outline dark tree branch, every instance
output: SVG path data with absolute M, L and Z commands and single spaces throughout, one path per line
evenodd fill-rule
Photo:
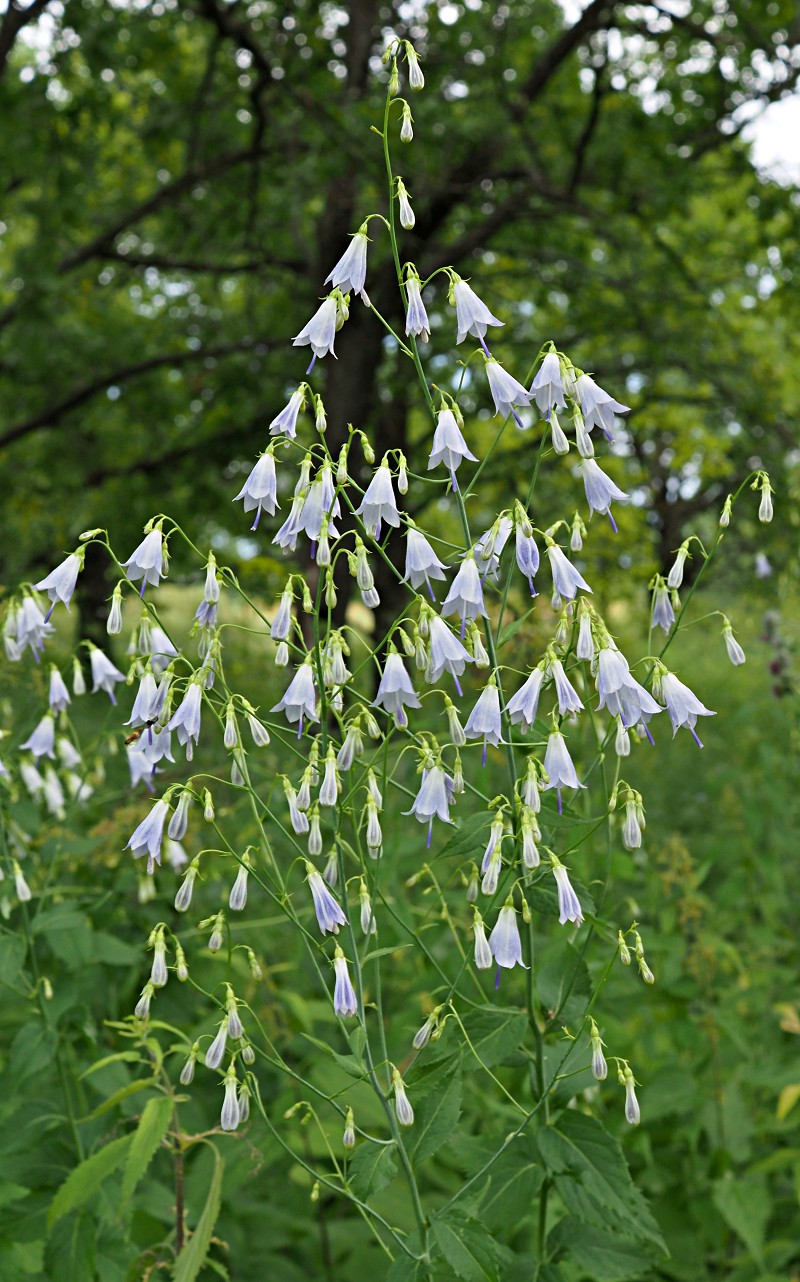
M 0 449 L 36 430 L 54 426 L 67 414 L 113 386 L 127 382 L 142 375 L 167 366 L 178 366 L 247 351 L 289 341 L 285 338 L 270 340 L 247 337 L 234 342 L 182 352 L 161 354 L 115 370 L 96 379 L 74 390 L 60 401 L 13 425 L 0 435 Z
M 269 268 L 281 268 L 294 274 L 307 272 L 307 265 L 299 260 L 277 259 L 274 255 L 258 257 L 230 263 L 214 263 L 198 259 L 173 258 L 167 255 L 130 253 L 114 249 L 102 249 L 97 251 L 95 257 L 134 268 L 144 268 L 153 267 L 159 270 L 224 276 L 262 272 Z
M 8 59 L 17 37 L 21 30 L 39 17 L 47 7 L 49 0 L 34 0 L 26 7 L 19 6 L 15 0 L 11 0 L 0 24 L 0 80 L 4 75 Z

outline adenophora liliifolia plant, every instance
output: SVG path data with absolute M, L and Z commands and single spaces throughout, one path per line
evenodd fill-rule
M 513 1138 L 550 1118 L 556 1091 L 581 1067 L 607 1079 L 609 1059 L 616 1067 L 626 1119 L 639 1123 L 631 1047 L 602 1053 L 602 986 L 616 957 L 653 983 L 637 924 L 607 922 L 602 915 L 613 845 L 641 846 L 646 812 L 640 791 L 621 776 L 634 774 L 636 751 L 667 751 L 665 725 L 687 729 L 701 747 L 697 718 L 715 715 L 664 661 L 692 594 L 727 528 L 734 499 L 727 501 L 713 548 L 693 536 L 678 551 L 668 577 L 655 576 L 646 655 L 632 663 L 619 649 L 590 585 L 589 519 L 607 515 L 628 497 L 602 468 L 595 451 L 613 443 L 616 418 L 629 410 L 547 340 L 520 381 L 491 353 L 492 336 L 506 324 L 480 296 L 480 287 L 444 265 L 425 280 L 403 256 L 397 227 L 414 226 L 406 182 L 393 173 L 394 139 L 411 142 L 409 103 L 397 95 L 404 66 L 413 90 L 425 85 L 416 55 L 404 40 L 385 53 L 390 76 L 382 129 L 388 196 L 387 213 L 367 212 L 324 283 L 331 289 L 293 341 L 312 354 L 265 434 L 269 439 L 237 496 L 263 540 L 268 517 L 281 520 L 271 541 L 302 567 L 290 573 L 268 618 L 211 552 L 191 630 L 196 645 L 180 644 L 162 625 L 157 592 L 177 543 L 200 558 L 189 538 L 167 515 L 148 521 L 142 542 L 124 562 L 112 554 L 104 531 L 87 531 L 78 550 L 37 585 L 23 586 L 8 608 L 4 636 L 10 660 L 30 649 L 38 664 L 53 627 L 49 617 L 59 602 L 68 607 L 89 543 L 107 549 L 120 577 L 111 599 L 108 634 L 121 632 L 123 596 L 140 596 L 141 618 L 132 635 L 127 675 L 98 647 L 85 642 L 94 688 L 115 701 L 125 681 L 136 689 L 125 727 L 132 785 L 154 794 L 126 844 L 142 860 L 144 892 L 174 900 L 175 924 L 158 923 L 149 936 L 151 969 L 135 1009 L 135 1019 L 150 1020 L 171 971 L 187 980 L 198 944 L 191 930 L 181 939 L 181 923 L 199 921 L 220 982 L 207 994 L 207 1032 L 187 1033 L 175 1069 L 188 1088 L 200 1061 L 222 1086 L 220 1128 L 231 1132 L 247 1123 L 251 1101 L 279 1143 L 314 1180 L 354 1202 L 388 1254 L 428 1262 L 446 1251 L 443 1225 L 474 1213 L 482 1185 Z M 399 331 L 375 311 L 416 383 L 429 420 L 428 443 L 418 460 L 373 440 L 352 424 L 334 452 L 320 386 L 352 306 L 374 310 L 368 292 L 369 258 L 385 233 L 406 318 Z M 281 984 L 297 984 L 302 1003 L 324 993 L 340 1028 L 318 1052 L 375 1095 L 383 1120 L 361 1121 L 344 1085 L 327 1090 L 288 1060 L 260 1015 L 264 962 Z M 71 693 L 55 668 L 49 680 L 49 707 L 18 746 L 20 784 L 56 814 L 93 784 L 68 733 Z M 473 1164 L 458 1195 L 426 1205 L 420 1171 L 457 1120 L 456 1084 L 467 1065 L 512 1119 L 484 1136 L 492 1149 Z M 282 692 L 267 712 L 232 687 L 225 661 L 225 600 L 235 595 L 252 611 L 266 659 L 273 658 Z M 511 423 L 528 434 L 530 475 L 524 502 L 512 494 L 483 529 L 471 522 L 486 464 Z M 564 972 L 561 999 L 547 1007 L 537 986 L 537 942 L 562 929 L 584 958 L 593 935 L 599 978 L 577 1012 L 570 999 L 578 971 Z M 333 1117 L 342 1130 L 326 1160 L 313 1160 L 269 1102 L 277 1074 L 286 1074 L 327 1141 Z M 424 292 L 446 285 L 446 321 L 473 350 L 436 383 L 421 358 L 432 332 Z M 369 611 L 380 604 L 375 568 L 381 561 L 402 604 L 385 635 L 371 635 L 354 612 L 334 613 L 346 574 Z M 412 1219 L 391 1225 L 372 1205 L 366 1161 L 383 1163 L 384 1185 L 398 1166 L 407 1186 Z M 483 380 L 498 424 L 484 451 L 459 403 L 467 368 Z M 418 983 L 415 1037 L 383 1001 L 387 974 L 404 967 L 408 986 Z M 567 468 L 576 490 L 568 512 L 550 510 L 546 468 Z M 37 892 L 23 875 L 24 840 L 6 824 L 8 860 L 19 900 Z M 519 1045 L 530 1071 L 513 1094 L 492 1070 Z M 415 849 L 415 871 L 402 885 L 393 866 L 403 847 Z M 306 959 L 281 981 L 288 931 Z M 541 1186 L 537 1252 L 545 1259 L 548 1181 Z M 223 778 L 194 756 L 225 749 L 230 777 Z M 459 532 L 457 547 L 429 514 L 448 510 Z M 682 603 L 679 594 L 688 557 L 703 563 Z M 758 473 L 761 520 L 772 516 L 769 480 Z M 248 926 L 248 914 L 269 909 L 285 926 Z M 732 663 L 745 660 L 724 615 L 723 638 Z M 524 622 L 547 639 L 533 654 L 521 643 Z M 204 886 L 224 869 L 225 898 L 212 903 Z M 181 878 L 170 891 L 156 868 L 168 862 Z M 72 695 L 86 690 L 80 657 L 74 660 Z M 510 620 L 511 604 L 522 590 L 531 608 Z M 361 460 L 374 470 L 361 486 Z

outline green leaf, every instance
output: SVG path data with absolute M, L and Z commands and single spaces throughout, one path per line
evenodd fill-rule
M 169 1096 L 159 1095 L 148 1100 L 143 1111 L 133 1137 L 123 1177 L 121 1196 L 123 1203 L 128 1200 L 147 1169 L 170 1124 L 173 1110 L 173 1103 Z
M 502 649 L 517 633 L 528 621 L 534 612 L 531 608 L 526 613 L 503 628 L 500 634 L 497 644 L 497 650 Z
M 45 1258 L 48 1277 L 58 1278 L 59 1282 L 87 1282 L 95 1277 L 95 1249 L 97 1233 L 96 1226 L 90 1214 L 84 1212 L 56 1225 L 47 1242 Z
M 95 1072 L 102 1069 L 111 1064 L 118 1062 L 145 1062 L 138 1051 L 123 1051 L 106 1056 L 94 1063 L 79 1076 L 79 1080 L 83 1080 L 87 1078 Z
M 111 1142 L 79 1164 L 70 1174 L 57 1192 L 48 1210 L 47 1225 L 49 1232 L 59 1219 L 87 1201 L 92 1195 L 100 1189 L 107 1178 L 120 1166 L 131 1143 L 131 1135 L 126 1135 Z
M 406 944 L 397 944 L 392 946 L 379 948 L 371 951 L 362 959 L 362 966 L 372 960 L 385 956 L 395 954 L 403 950 L 414 947 L 412 943 Z
M 5 984 L 10 984 L 16 977 L 24 964 L 27 949 L 25 940 L 21 936 L 8 933 L 0 936 L 0 973 Z
M 713 1192 L 713 1202 L 729 1226 L 745 1244 L 759 1267 L 763 1269 L 764 1261 L 763 1254 L 766 1224 L 770 1213 L 770 1198 L 764 1183 L 752 1177 L 735 1178 L 731 1176 L 716 1183 Z
M 620 1282 L 624 1279 L 641 1278 L 652 1262 L 652 1253 L 640 1243 L 618 1236 L 607 1229 L 587 1223 L 579 1217 L 567 1216 L 559 1222 L 548 1236 L 548 1246 L 553 1251 L 562 1251 L 569 1260 L 575 1262 L 596 1282 Z
M 468 821 L 462 821 L 459 825 L 457 830 L 440 852 L 440 856 L 461 855 L 467 855 L 485 844 L 484 833 L 494 818 L 494 811 L 485 811 L 469 816 Z
M 194 1282 L 204 1264 L 220 1208 L 221 1202 L 222 1181 L 225 1163 L 218 1151 L 214 1149 L 215 1164 L 205 1204 L 203 1210 L 192 1235 L 179 1254 L 175 1263 L 172 1282 Z
M 504 1061 L 517 1049 L 525 1034 L 527 1023 L 525 1015 L 515 1010 L 484 1010 L 470 1013 L 462 1020 L 473 1047 L 485 1067 L 492 1067 Z M 464 1067 L 478 1070 L 481 1066 L 469 1046 L 465 1046 Z
M 612 1217 L 624 1232 L 638 1238 L 649 1239 L 667 1254 L 660 1230 L 642 1195 L 633 1183 L 619 1144 L 596 1119 L 570 1109 L 560 1117 L 557 1124 L 542 1128 L 536 1135 L 537 1146 L 547 1167 L 555 1176 L 556 1186 L 569 1211 L 584 1221 L 606 1223 Z
M 498 1282 L 497 1254 L 494 1241 L 490 1233 L 477 1221 L 452 1213 L 446 1213 L 440 1217 L 433 1217 L 431 1227 L 437 1248 L 453 1272 L 465 1282 Z
M 147 1078 L 128 1083 L 106 1098 L 90 1113 L 80 1120 L 84 1122 L 96 1119 L 114 1108 L 125 1099 L 145 1089 L 149 1089 L 155 1085 L 154 1078 Z
M 415 1160 L 420 1161 L 431 1156 L 446 1140 L 455 1128 L 461 1113 L 461 1075 L 458 1068 L 451 1079 L 425 1097 L 421 1103 L 416 1116 L 415 1134 L 416 1138 L 412 1153 Z
M 421 1266 L 422 1262 L 404 1254 L 399 1254 L 392 1263 L 386 1275 L 385 1282 L 417 1282 L 421 1277 Z
M 480 1206 L 479 1214 L 480 1220 L 492 1228 L 511 1229 L 527 1218 L 537 1191 L 541 1185 L 544 1177 L 544 1168 L 536 1160 L 532 1145 L 522 1136 L 510 1143 L 490 1169 L 488 1186 Z
M 354 1056 L 345 1056 L 333 1050 L 326 1042 L 307 1033 L 301 1033 L 302 1037 L 330 1056 L 346 1073 L 360 1080 L 365 1076 L 363 1065 L 359 1063 Z
M 38 1072 L 48 1066 L 55 1057 L 57 1049 L 57 1035 L 55 1030 L 47 1028 L 42 1021 L 27 1023 L 21 1028 L 12 1042 L 9 1059 L 9 1071 L 12 1078 L 19 1080 Z
M 349 1182 L 353 1192 L 360 1200 L 365 1201 L 371 1196 L 379 1192 L 390 1183 L 396 1173 L 395 1144 L 379 1145 L 367 1142 L 359 1146 L 354 1152 L 349 1165 Z

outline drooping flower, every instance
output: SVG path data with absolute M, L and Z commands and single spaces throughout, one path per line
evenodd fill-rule
M 673 738 L 679 728 L 684 727 L 689 729 L 698 746 L 703 746 L 694 728 L 698 716 L 712 716 L 717 714 L 706 708 L 696 695 L 673 674 L 667 671 L 661 678 L 661 690 L 669 717 L 673 726 Z
M 93 684 L 92 693 L 102 690 L 108 694 L 112 704 L 116 704 L 116 697 L 114 691 L 115 684 L 125 680 L 124 676 L 98 647 L 91 646 L 89 653 L 91 672 Z
M 545 675 L 543 667 L 539 665 L 533 670 L 522 686 L 510 700 L 506 706 L 506 710 L 512 723 L 521 725 L 525 734 L 532 727 L 536 718 L 539 699 Z
M 296 426 L 299 413 L 304 406 L 305 398 L 305 385 L 301 385 L 291 396 L 289 402 L 271 422 L 268 430 L 270 435 L 283 435 L 292 440 L 296 438 Z M 261 457 L 272 457 L 270 454 Z M 246 504 L 244 510 L 249 510 Z
M 408 1098 L 402 1078 L 397 1069 L 393 1070 L 393 1084 L 396 1116 L 400 1124 L 404 1126 L 412 1126 L 414 1121 L 414 1114 L 412 1106 Z
M 240 1119 L 240 1113 L 237 1095 L 237 1081 L 235 1069 L 235 1062 L 232 1061 L 224 1080 L 224 1098 L 220 1118 L 220 1125 L 222 1130 L 231 1132 L 237 1129 Z
M 249 512 L 255 509 L 256 514 L 252 529 L 257 529 L 260 519 L 262 510 L 266 511 L 269 515 L 273 515 L 279 506 L 277 502 L 277 483 L 275 463 L 273 455 L 267 451 L 259 457 L 240 492 L 233 501 L 243 500 L 244 511 Z
M 653 598 L 651 621 L 653 627 L 661 627 L 665 633 L 669 633 L 675 621 L 675 615 L 670 596 L 670 590 L 661 576 L 656 576 Z
M 147 584 L 157 586 L 160 580 L 166 573 L 166 561 L 163 532 L 159 527 L 149 531 L 128 560 L 122 563 L 122 567 L 126 570 L 127 576 L 132 582 L 142 578 L 142 595 Z
M 347 961 L 341 949 L 337 948 L 334 960 L 335 978 L 334 1001 L 334 1011 L 336 1015 L 344 1018 L 356 1015 L 358 1008 L 357 997 L 349 975 Z
M 528 581 L 531 595 L 535 597 L 534 577 L 539 567 L 540 557 L 538 548 L 532 532 L 527 534 L 522 523 L 516 521 L 515 536 L 515 554 L 518 567 Z
M 329 284 L 345 293 L 350 292 L 359 295 L 364 303 L 369 307 L 369 300 L 365 290 L 365 285 L 367 262 L 367 249 L 369 242 L 366 222 L 352 235 L 349 245 L 340 259 L 326 278 L 324 283 Z
M 579 780 L 563 736 L 555 727 L 548 736 L 544 762 L 544 769 L 548 776 L 548 782 L 543 786 L 545 790 L 556 788 L 558 793 L 558 807 L 561 814 L 561 787 L 580 789 L 586 787 Z
M 473 925 L 474 941 L 474 956 L 475 964 L 478 969 L 489 969 L 492 964 L 492 950 L 486 936 L 484 922 L 475 908 Z
M 625 1088 L 626 1095 L 625 1110 L 625 1116 L 628 1123 L 634 1126 L 640 1124 L 640 1110 L 635 1090 L 635 1080 L 627 1063 L 621 1073 L 620 1079 Z
M 571 563 L 558 545 L 548 539 L 546 550 L 549 559 L 555 592 L 565 600 L 573 600 L 579 588 L 591 594 L 592 590 L 580 574 Z
M 563 925 L 568 921 L 580 926 L 584 920 L 580 902 L 571 884 L 566 867 L 552 855 L 551 858 L 552 869 L 557 885 L 559 913 L 559 923 Z
M 610 441 L 612 435 L 615 415 L 627 414 L 631 408 L 616 400 L 595 383 L 589 375 L 583 373 L 576 381 L 575 390 L 585 421 L 586 430 L 591 431 L 594 425 L 598 425 Z
M 71 702 L 71 697 L 60 671 L 52 665 L 50 673 L 48 701 L 51 712 L 56 713 L 64 711 Z
M 599 466 L 593 458 L 583 458 L 579 466 L 579 470 L 584 484 L 587 502 L 591 513 L 608 514 L 616 533 L 616 526 L 611 513 L 611 501 L 625 501 L 628 497 Z
M 531 392 L 541 413 L 546 418 L 550 418 L 551 409 L 563 410 L 565 406 L 564 394 L 565 390 L 562 382 L 560 360 L 555 352 L 548 352 L 544 357 L 541 366 L 532 383 Z
M 498 966 L 510 969 L 517 964 L 528 970 L 522 959 L 521 943 L 517 921 L 517 914 L 510 898 L 500 911 L 498 918 L 489 938 L 489 946 Z
M 457 327 L 457 343 L 460 344 L 469 334 L 483 341 L 488 326 L 502 326 L 504 323 L 494 316 L 466 281 L 454 275 L 449 292 L 449 299 L 456 309 Z
M 192 760 L 194 746 L 198 743 L 201 723 L 202 688 L 199 681 L 191 681 L 184 695 L 183 699 L 168 723 L 167 730 L 176 731 L 179 743 L 185 748 L 187 760 Z
M 467 738 L 483 738 L 483 764 L 485 764 L 487 744 L 498 745 L 501 740 L 501 718 L 499 693 L 495 682 L 491 680 L 484 689 L 471 712 L 464 728 L 464 733 Z
M 457 690 L 461 693 L 458 677 L 463 673 L 466 663 L 473 661 L 463 644 L 453 633 L 444 621 L 437 615 L 432 615 L 429 621 L 429 663 L 426 672 L 426 678 L 430 684 L 436 684 L 443 671 L 447 671 L 453 676 Z
M 308 322 L 293 340 L 293 346 L 311 345 L 315 358 L 321 358 L 330 353 L 335 356 L 334 347 L 337 319 L 337 298 L 332 294 L 324 300 Z
M 406 324 L 405 331 L 407 335 L 420 337 L 423 342 L 428 342 L 430 335 L 430 322 L 421 295 L 421 282 L 417 275 L 409 273 L 406 280 L 407 301 Z
M 430 584 L 430 579 L 445 580 L 445 566 L 439 559 L 427 538 L 413 526 L 409 525 L 406 538 L 406 557 L 404 581 L 409 582 L 416 591 L 425 582 L 432 600 L 436 599 Z
M 54 716 L 48 712 L 39 722 L 32 733 L 26 741 L 20 745 L 20 750 L 29 750 L 37 761 L 46 756 L 55 761 L 55 727 Z
M 306 868 L 307 881 L 312 895 L 313 904 L 320 931 L 323 935 L 327 933 L 338 934 L 338 927 L 347 923 L 347 919 L 319 872 L 308 862 Z
M 69 612 L 70 602 L 75 589 L 78 575 L 83 566 L 83 552 L 71 554 L 47 576 L 34 585 L 35 589 L 46 592 L 51 602 L 50 609 L 44 619 L 47 623 L 56 603 L 61 600 Z
M 148 856 L 147 873 L 152 874 L 155 862 L 160 865 L 164 825 L 169 813 L 168 803 L 162 799 L 155 802 L 149 813 L 134 831 L 126 846 L 132 850 L 134 858 Z
M 408 67 L 409 83 L 411 89 L 415 91 L 419 91 L 423 89 L 425 83 L 424 76 L 420 67 L 417 54 L 412 45 L 407 40 L 405 43 L 405 49 Z
M 449 806 L 453 796 L 453 780 L 438 763 L 423 769 L 420 787 L 411 809 L 406 813 L 415 815 L 419 822 L 428 824 L 427 847 L 431 844 L 433 818 L 437 817 L 445 823 L 450 823 Z
M 501 556 L 513 528 L 513 522 L 507 514 L 501 514 L 493 524 L 477 541 L 474 545 L 473 550 L 481 580 L 484 584 L 488 580 L 497 582 Z
M 316 723 L 320 720 L 316 710 L 317 698 L 311 659 L 307 659 L 297 670 L 282 699 L 271 708 L 272 712 L 283 711 L 289 723 L 298 723 L 298 738 L 301 734 L 304 718 Z
M 398 177 L 396 180 L 400 224 L 406 230 L 411 230 L 415 225 L 415 216 L 410 201 L 411 199 L 404 184 L 402 179 Z
M 476 457 L 469 449 L 452 410 L 444 408 L 438 412 L 432 447 L 428 463 L 428 470 L 431 470 L 442 462 L 450 473 L 453 491 L 457 490 L 456 472 L 463 458 L 473 461 L 477 461 Z
M 387 655 L 386 661 L 376 697 L 371 706 L 383 707 L 386 712 L 394 716 L 396 724 L 401 728 L 407 726 L 408 720 L 404 706 L 415 708 L 422 706 L 400 655 L 393 648 Z
M 734 636 L 732 626 L 727 620 L 723 627 L 722 633 L 728 657 L 734 666 L 738 666 L 746 663 L 746 656 L 744 650 Z
M 4 641 L 8 658 L 12 661 L 20 660 L 26 647 L 30 647 L 32 653 L 37 663 L 47 637 L 53 634 L 54 628 L 42 612 L 33 596 L 27 594 L 15 615 L 9 615 L 9 623 L 16 624 L 16 639 L 12 638 L 10 632 L 4 632 Z
M 462 624 L 462 638 L 464 634 L 466 621 L 480 616 L 489 617 L 484 604 L 483 592 L 479 574 L 473 553 L 469 552 L 464 558 L 441 608 L 442 617 L 453 615 L 460 617 Z
M 361 516 L 366 529 L 376 541 L 380 538 L 381 521 L 385 521 L 396 529 L 401 524 L 393 488 L 391 472 L 385 458 L 369 484 L 356 513 Z
M 514 408 L 523 408 L 529 406 L 531 395 L 524 386 L 504 369 L 496 359 L 488 357 L 485 361 L 485 370 L 491 394 L 494 402 L 496 414 L 504 418 L 513 413 L 516 420 L 521 426 L 521 421 Z
M 550 674 L 555 684 L 559 713 L 562 717 L 569 713 L 578 712 L 582 710 L 584 706 L 579 696 L 564 672 L 563 664 L 557 658 L 550 661 Z

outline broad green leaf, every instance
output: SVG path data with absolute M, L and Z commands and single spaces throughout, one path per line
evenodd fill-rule
M 121 1164 L 131 1143 L 131 1136 L 127 1135 L 112 1141 L 83 1161 L 73 1170 L 58 1190 L 50 1206 L 47 1217 L 48 1232 L 64 1216 L 85 1202 L 100 1189 L 105 1181 Z
M 80 1121 L 91 1121 L 103 1115 L 114 1108 L 124 1100 L 141 1091 L 153 1087 L 155 1083 L 153 1078 L 149 1078 L 127 1083 L 105 1099 L 90 1113 Z
M 173 1282 L 194 1282 L 204 1264 L 221 1204 L 222 1181 L 225 1165 L 225 1161 L 214 1148 L 215 1164 L 204 1208 L 194 1230 L 178 1256 L 174 1267 Z
M 42 1021 L 27 1023 L 21 1028 L 12 1042 L 9 1059 L 9 1069 L 13 1078 L 18 1079 L 25 1078 L 46 1068 L 55 1058 L 58 1042 L 56 1030 L 48 1028 Z
M 482 1222 L 495 1229 L 509 1229 L 524 1221 L 530 1213 L 534 1197 L 543 1180 L 544 1170 L 540 1162 L 536 1161 L 532 1145 L 521 1137 L 510 1143 L 490 1169 L 488 1186 L 480 1206 L 478 1216 Z
M 144 1062 L 141 1055 L 138 1051 L 124 1051 L 106 1056 L 93 1064 L 82 1073 L 79 1080 L 84 1080 L 97 1071 L 102 1069 L 111 1064 L 119 1062 Z
M 567 940 L 557 940 L 553 946 L 547 948 L 544 957 L 540 957 L 535 976 L 536 992 L 545 1011 L 559 1011 L 559 1023 L 567 1023 L 580 1017 L 586 1004 L 586 999 L 591 992 L 591 983 L 586 963 L 575 948 Z
M 729 1226 L 745 1244 L 758 1265 L 763 1268 L 764 1256 L 765 1231 L 770 1212 L 770 1199 L 766 1186 L 762 1181 L 746 1176 L 734 1178 L 732 1175 L 713 1186 L 713 1202 Z
M 385 1277 L 385 1282 L 418 1282 L 424 1275 L 421 1270 L 422 1266 L 421 1262 L 405 1254 L 399 1254 L 392 1263 Z
M 541 1128 L 535 1139 L 545 1164 L 554 1175 L 559 1193 L 573 1215 L 592 1221 L 604 1221 L 609 1213 L 625 1233 L 650 1240 L 666 1252 L 660 1230 L 639 1190 L 634 1186 L 619 1144 L 595 1119 L 572 1109 L 563 1113 L 554 1125 Z
M 483 1010 L 469 1014 L 462 1020 L 475 1052 L 488 1069 L 502 1062 L 521 1044 L 527 1025 L 526 1015 L 518 1011 L 498 1010 Z M 481 1066 L 469 1046 L 464 1045 L 463 1067 L 479 1070 Z
M 499 1276 L 495 1243 L 491 1234 L 477 1221 L 450 1212 L 440 1217 L 434 1217 L 431 1224 L 434 1240 L 440 1253 L 454 1273 L 465 1282 L 497 1282 Z
M 454 855 L 466 855 L 485 844 L 485 833 L 494 818 L 494 811 L 477 812 L 462 821 L 458 829 L 441 850 L 439 857 Z
M 425 1097 L 416 1113 L 415 1140 L 412 1154 L 416 1161 L 420 1161 L 431 1156 L 447 1139 L 457 1125 L 461 1112 L 461 1075 L 458 1069 L 451 1079 Z
M 621 1282 L 625 1279 L 641 1279 L 648 1270 L 652 1260 L 652 1253 L 639 1242 L 619 1236 L 607 1229 L 586 1223 L 578 1217 L 568 1216 L 559 1222 L 548 1236 L 548 1245 L 551 1251 L 562 1251 L 568 1260 L 576 1263 L 595 1282 Z
M 0 973 L 5 984 L 10 984 L 15 980 L 24 963 L 27 949 L 25 941 L 21 936 L 8 933 L 0 936 Z
M 349 1182 L 353 1192 L 360 1200 L 365 1201 L 388 1185 L 396 1173 L 397 1167 L 394 1144 L 378 1145 L 366 1141 L 355 1150 L 349 1164 Z
M 148 1100 L 142 1113 L 136 1130 L 133 1135 L 123 1177 L 121 1196 L 123 1202 L 127 1201 L 147 1169 L 170 1124 L 173 1110 L 173 1103 L 169 1096 L 159 1095 Z
M 85 1282 L 95 1277 L 95 1251 L 97 1232 L 96 1225 L 90 1213 L 84 1212 L 65 1220 L 60 1221 L 54 1228 L 47 1242 L 45 1258 L 49 1277 L 57 1278 L 59 1282 Z
M 361 1080 L 365 1075 L 363 1067 L 354 1056 L 345 1056 L 333 1050 L 326 1042 L 307 1033 L 301 1033 L 302 1037 L 330 1056 L 347 1074 Z

